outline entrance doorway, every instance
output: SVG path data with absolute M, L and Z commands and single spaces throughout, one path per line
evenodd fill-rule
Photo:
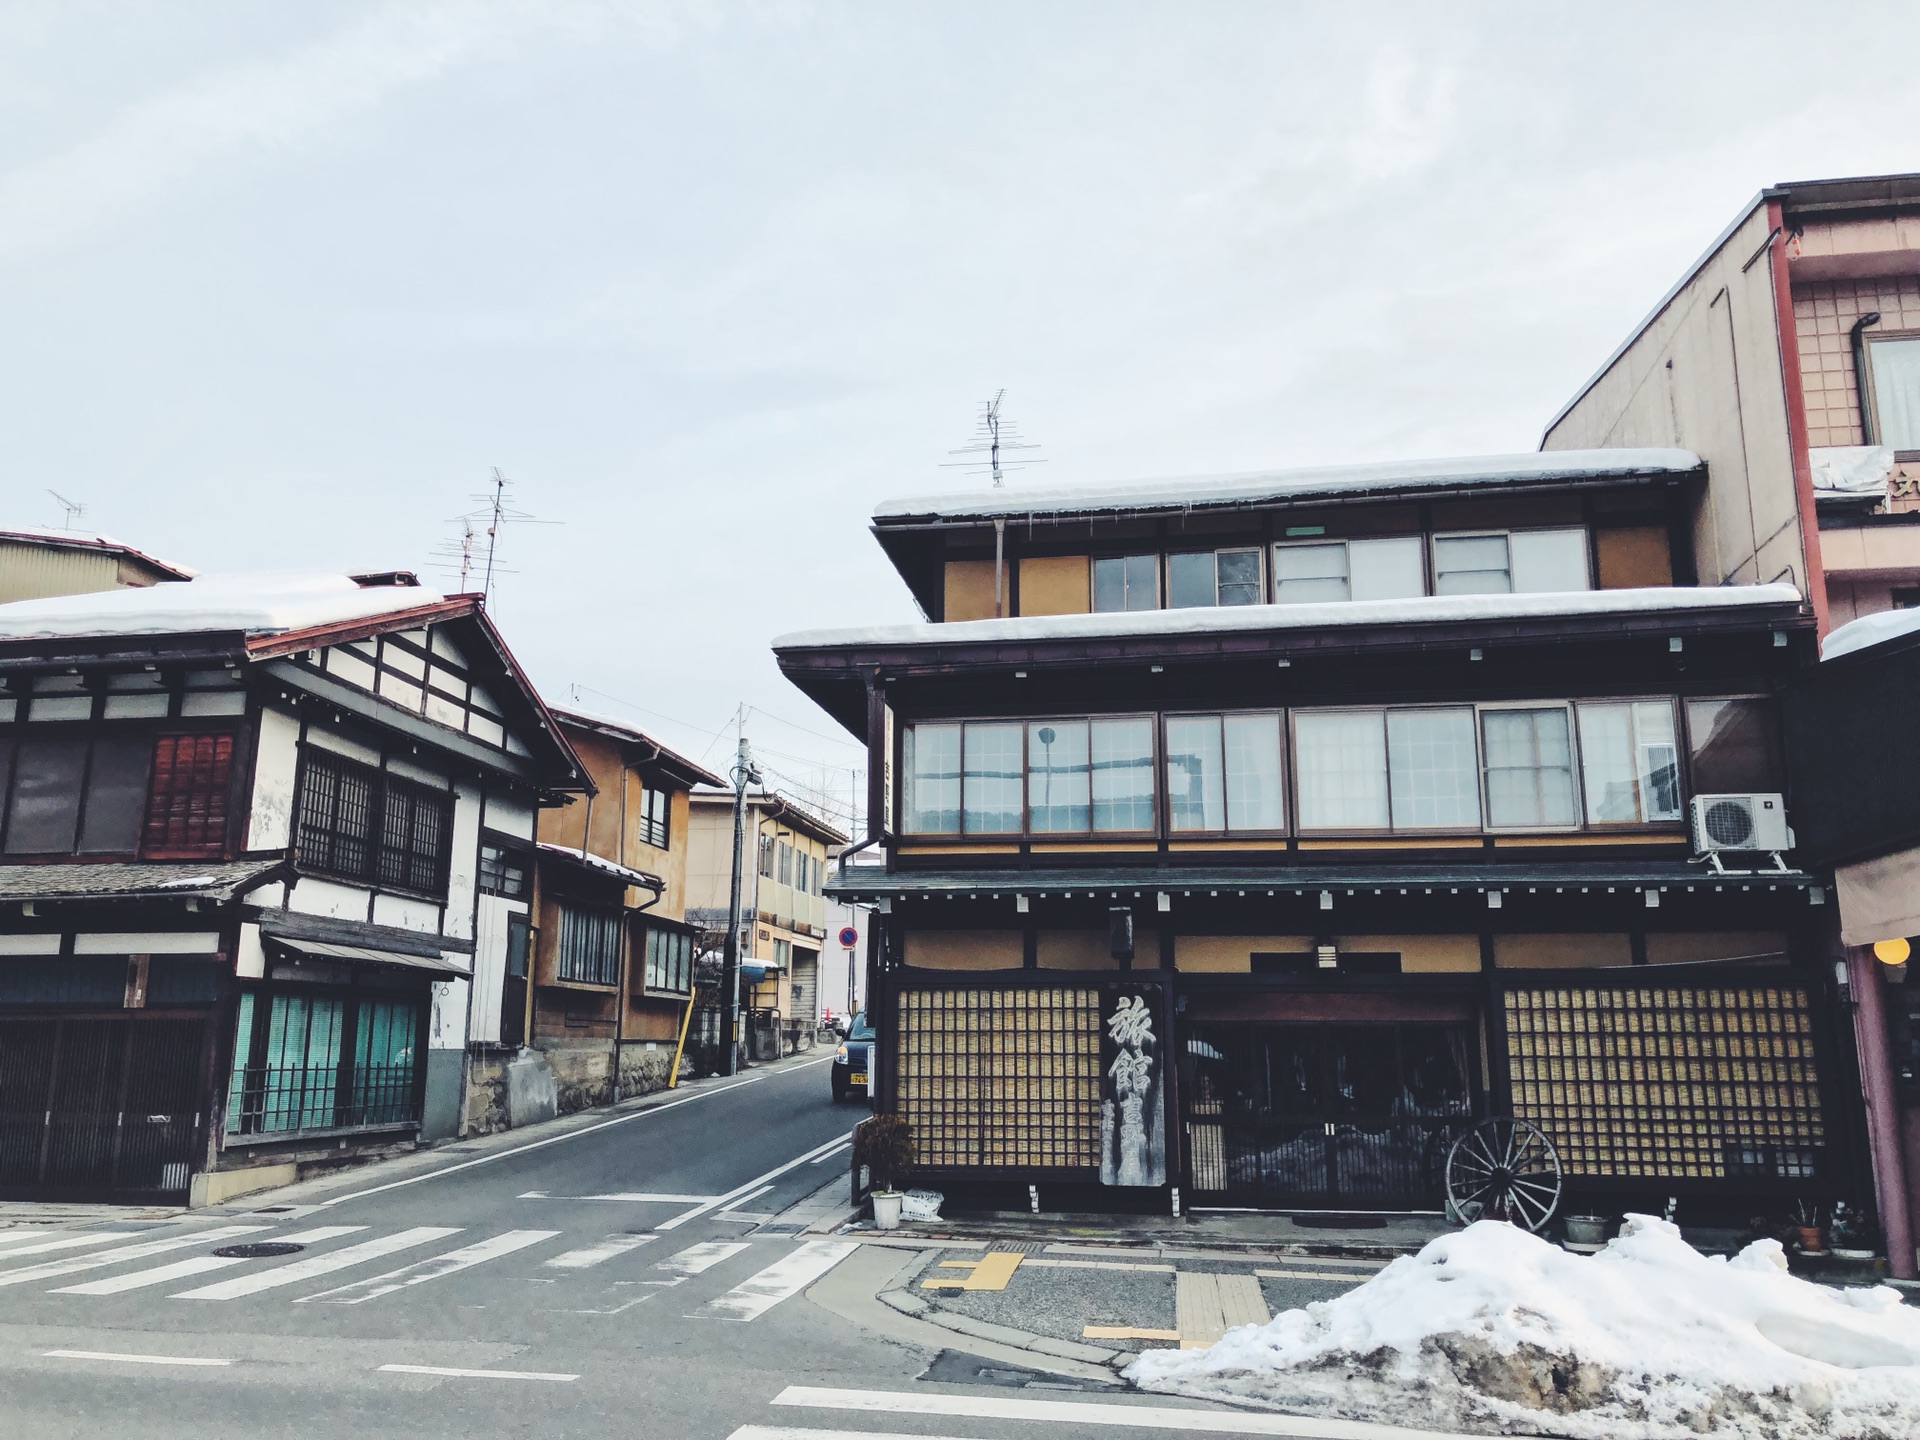
M 1264 1208 L 1413 1210 L 1442 1208 L 1441 1169 L 1447 1146 L 1475 1116 L 1478 1090 L 1471 1026 L 1459 1023 L 1261 1024 L 1197 1021 L 1186 1028 L 1188 1079 L 1183 1087 L 1195 1191 L 1214 1203 Z
M 185 1195 L 201 1115 L 198 1100 L 207 1034 L 205 1019 L 53 1018 L 0 1018 L 0 1192 L 44 1198 L 154 1198 Z

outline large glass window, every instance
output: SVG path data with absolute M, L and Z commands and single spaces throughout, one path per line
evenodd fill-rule
M 1643 823 L 1678 820 L 1682 812 L 1673 702 L 1659 700 L 1626 702 L 1582 702 L 1577 705 L 1583 786 L 1587 817 L 1590 823 Z
M 1693 700 L 1687 703 L 1687 722 L 1691 752 L 1692 787 L 1695 794 L 1776 793 L 1784 790 L 1776 709 L 1770 701 L 1758 698 Z
M 1280 716 L 1276 712 L 1220 715 L 1169 716 L 1166 723 L 1166 766 L 1170 829 L 1177 831 L 1269 831 L 1285 829 Z
M 692 937 L 687 933 L 649 926 L 646 939 L 645 984 L 647 989 L 686 992 L 691 984 Z
M 416 1060 L 423 1008 L 417 1000 L 303 993 L 266 994 L 248 991 L 240 996 L 225 1128 L 229 1134 L 263 1134 L 307 1130 L 332 1130 L 413 1123 L 419 1119 Z
M 1386 747 L 1382 711 L 1304 711 L 1295 715 L 1296 782 L 1301 829 L 1385 828 L 1389 823 Z
M 964 726 L 963 765 L 963 830 L 969 834 L 1019 832 L 1022 827 L 1022 728 L 1021 724 L 987 723 Z
M 1572 827 L 1578 820 L 1572 776 L 1572 757 L 1567 709 L 1563 706 L 1487 710 L 1482 715 L 1488 823 L 1495 828 Z
M 959 829 L 960 789 L 960 726 L 956 724 L 918 724 L 907 728 L 903 739 L 904 803 L 904 831 L 908 833 L 951 833 Z
M 1468 707 L 1394 710 L 1387 713 L 1387 732 L 1392 822 L 1396 828 L 1476 828 L 1480 822 L 1478 770 L 1472 710 Z
M 668 849 L 670 840 L 670 791 L 648 785 L 642 788 L 639 821 L 639 839 L 641 843 L 660 849 Z
M 1028 726 L 1028 800 L 1031 830 L 1035 833 L 1084 832 L 1091 828 L 1091 797 L 1088 723 L 1083 721 L 1048 721 Z
M 230 735 L 207 734 L 180 736 L 136 732 L 0 741 L 0 829 L 4 830 L 4 853 L 16 855 L 130 855 L 141 852 L 157 857 L 220 855 L 225 846 Z M 196 766 L 176 764 L 175 750 L 182 745 L 208 751 L 206 761 Z M 191 834 L 175 833 L 185 827 L 171 824 L 177 813 L 194 821 Z
M 1499 533 L 1438 535 L 1434 538 L 1435 594 L 1444 595 L 1492 593 L 1543 593 L 1577 591 L 1590 589 L 1586 534 L 1580 528 Z
M 1168 556 L 1168 603 L 1170 608 L 1256 604 L 1263 600 L 1260 571 L 1260 553 L 1258 549 L 1231 549 L 1227 550 L 1179 553 Z
M 1147 718 L 1097 720 L 1090 722 L 1091 782 L 1094 831 L 1146 831 L 1154 828 L 1153 725 Z
M 1159 557 L 1149 554 L 1095 559 L 1092 564 L 1093 592 L 1093 609 L 1098 612 L 1151 610 L 1159 608 L 1157 574 Z
M 1920 450 L 1920 336 L 1871 340 L 1868 346 L 1875 417 L 1874 444 L 1901 450 Z
M 619 983 L 619 961 L 618 957 L 620 918 L 618 911 L 560 902 L 558 906 L 559 926 L 556 956 L 556 975 L 563 981 L 610 986 Z
M 1439 595 L 1507 593 L 1513 589 L 1507 537 L 1498 535 L 1455 535 L 1435 536 L 1435 592 Z
M 1424 553 L 1419 536 L 1283 543 L 1275 547 L 1275 599 L 1283 603 L 1341 600 L 1376 600 L 1418 597 L 1425 593 Z

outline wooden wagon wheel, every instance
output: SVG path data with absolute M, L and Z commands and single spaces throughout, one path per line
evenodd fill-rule
M 1552 1218 L 1561 1197 L 1562 1171 L 1558 1155 L 1547 1135 L 1528 1121 L 1495 1117 L 1481 1122 L 1458 1137 L 1447 1154 L 1445 1178 L 1449 1214 L 1462 1224 L 1482 1219 L 1504 1220 L 1537 1232 Z

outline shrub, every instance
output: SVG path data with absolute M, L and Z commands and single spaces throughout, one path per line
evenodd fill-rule
M 898 1115 L 882 1114 L 865 1121 L 856 1128 L 854 1140 L 854 1164 L 867 1167 L 871 1189 L 877 1191 L 894 1191 L 902 1187 L 909 1176 L 915 1163 L 915 1148 L 909 1124 Z

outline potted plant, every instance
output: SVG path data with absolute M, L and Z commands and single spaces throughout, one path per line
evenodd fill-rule
M 1610 1220 L 1606 1216 L 1588 1215 L 1567 1215 L 1564 1221 L 1566 1240 L 1571 1245 L 1599 1248 L 1606 1243 Z
M 1824 1254 L 1827 1248 L 1824 1232 L 1822 1207 L 1817 1201 L 1799 1200 L 1794 1203 L 1793 1224 L 1798 1245 L 1804 1254 Z
M 855 1131 L 854 1163 L 865 1168 L 868 1174 L 875 1225 L 882 1230 L 899 1227 L 902 1198 L 901 1189 L 915 1162 L 915 1151 L 910 1126 L 898 1115 L 882 1114 L 862 1123 Z

